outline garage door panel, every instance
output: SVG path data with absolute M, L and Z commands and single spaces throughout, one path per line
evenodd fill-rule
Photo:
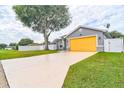
M 88 37 L 76 38 L 70 39 L 70 50 L 73 51 L 82 51 L 87 52 L 90 51 L 88 52 L 92 51 L 90 52 L 94 51 L 92 52 L 96 51 L 96 36 L 90 36 L 92 37 Z

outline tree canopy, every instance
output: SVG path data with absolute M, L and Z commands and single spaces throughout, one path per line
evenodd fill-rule
M 16 46 L 18 44 L 14 43 L 10 43 L 9 46 Z
M 9 45 L 12 49 L 17 50 L 18 50 L 18 44 L 16 43 L 10 43 Z
M 68 26 L 71 21 L 71 19 L 68 9 L 68 7 L 64 5 L 17 5 L 13 7 L 14 10 L 17 15 L 17 18 L 26 26 L 30 28 L 34 31 L 36 32 L 43 33 L 44 38 L 45 42 L 45 49 L 48 49 L 48 38 L 52 32 L 61 30 L 61 29 L 66 27 L 67 26 Z
M 22 46 L 28 45 L 33 43 L 33 40 L 32 40 L 28 38 L 24 38 L 20 40 L 18 44 Z
M 7 46 L 7 44 L 1 43 L 0 45 L 0 49 L 5 49 Z
M 124 36 L 123 34 L 117 31 L 113 31 L 108 33 L 110 34 L 112 38 L 119 38 Z

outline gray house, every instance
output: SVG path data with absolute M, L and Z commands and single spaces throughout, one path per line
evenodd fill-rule
M 104 39 L 106 38 L 105 34 L 107 31 L 105 30 L 93 28 L 81 26 L 78 27 L 70 33 L 67 35 L 62 36 L 60 39 L 57 39 L 53 42 L 56 42 L 57 46 L 57 49 L 63 50 L 78 51 L 90 52 L 91 51 L 104 51 Z

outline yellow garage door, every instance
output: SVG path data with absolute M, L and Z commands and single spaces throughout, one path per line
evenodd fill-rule
M 71 38 L 70 41 L 70 50 L 73 51 L 79 51 L 88 52 L 92 52 L 96 51 L 96 36 L 90 36 L 88 37 L 75 38 Z

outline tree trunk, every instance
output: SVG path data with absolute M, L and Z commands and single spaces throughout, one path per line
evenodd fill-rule
M 45 38 L 45 50 L 49 50 L 48 45 L 48 36 L 43 37 Z
M 45 50 L 49 50 L 48 45 L 48 36 L 46 32 L 46 30 L 45 29 L 43 35 L 44 33 L 44 38 Z

